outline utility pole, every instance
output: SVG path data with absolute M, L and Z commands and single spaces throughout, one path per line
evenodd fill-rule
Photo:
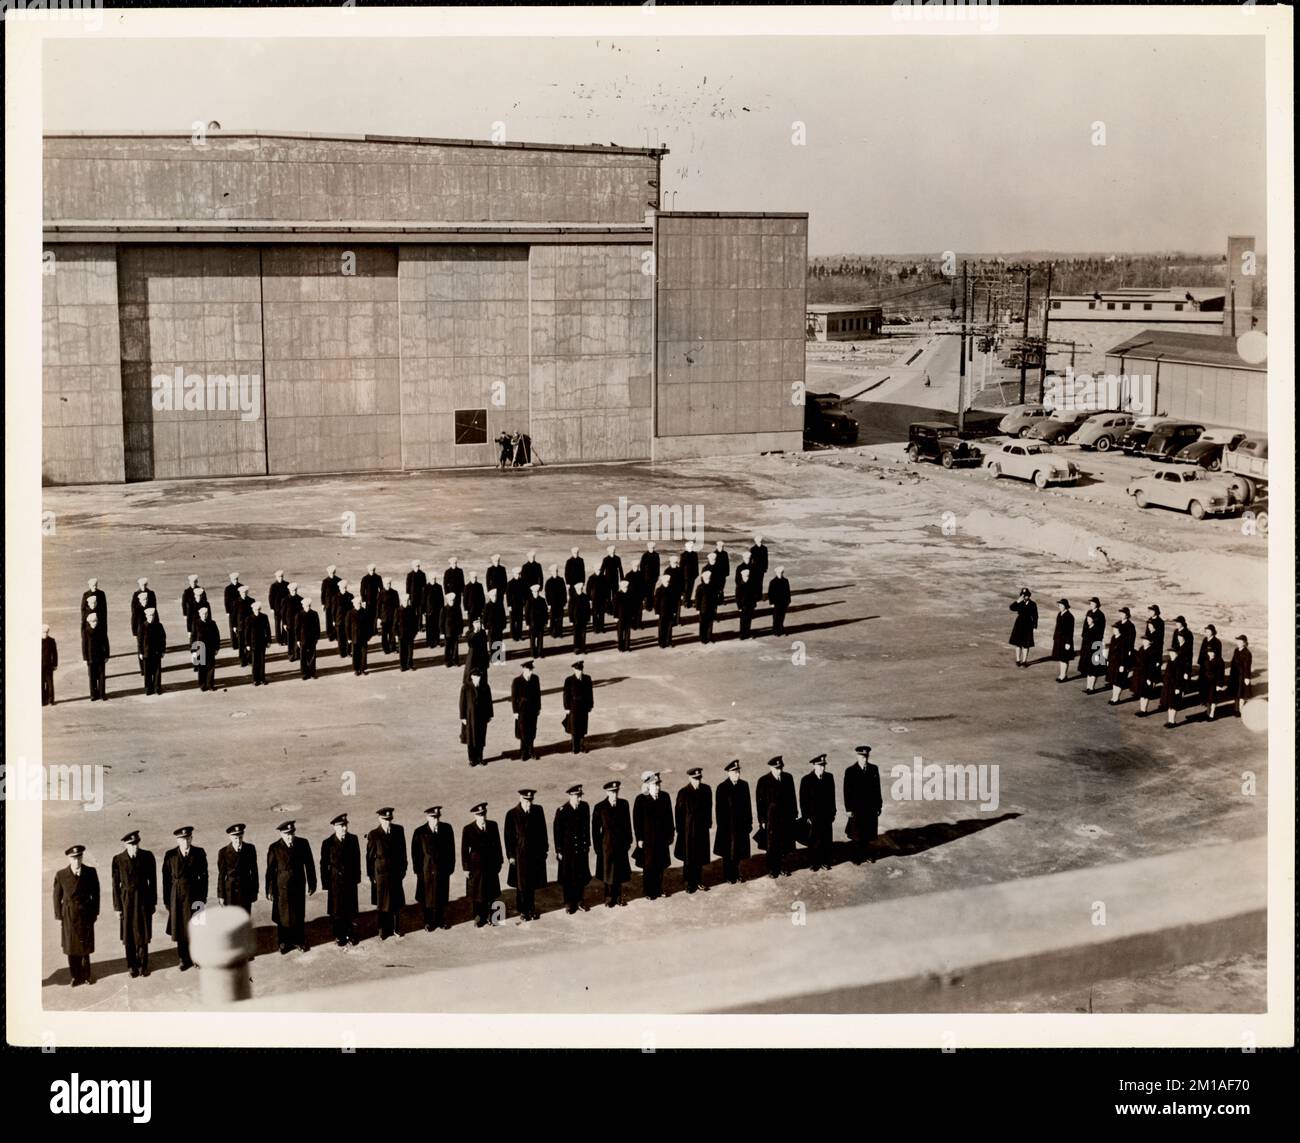
M 966 345 L 968 355 L 967 359 L 973 366 L 976 318 L 977 313 L 975 304 L 976 280 L 971 279 L 968 289 L 969 297 L 969 305 L 968 310 L 970 322 L 970 327 Z
M 1044 397 L 1047 364 L 1049 315 L 1053 265 L 1049 261 L 1047 273 L 1047 279 L 1042 326 L 1042 354 L 1039 373 L 1038 398 L 1040 405 L 1043 401 Z
M 1023 308 L 1023 323 L 1019 387 L 1019 404 L 1024 405 L 1026 394 L 1027 362 L 1026 353 L 1028 348 L 1030 292 L 1030 269 L 1026 266 L 1023 271 L 1025 276 L 1025 288 Z
M 966 343 L 967 305 L 967 263 L 963 260 L 962 267 L 962 282 L 963 286 L 961 320 L 961 338 L 959 344 L 959 381 L 957 397 L 957 406 L 958 428 L 959 436 L 964 430 L 965 409 L 964 404 L 966 370 Z

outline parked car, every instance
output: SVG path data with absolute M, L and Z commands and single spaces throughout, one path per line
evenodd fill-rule
M 1162 506 L 1188 512 L 1197 520 L 1207 515 L 1228 513 L 1237 505 L 1227 481 L 1221 477 L 1211 475 L 1198 468 L 1177 467 L 1157 471 L 1135 479 L 1128 486 L 1127 493 L 1133 497 L 1138 507 Z
M 1120 439 L 1120 446 L 1123 452 L 1129 455 L 1135 455 L 1141 452 L 1145 447 L 1156 427 L 1167 418 L 1160 416 L 1146 416 L 1136 419 L 1132 426 Z
M 940 462 L 946 469 L 960 463 L 978 463 L 982 455 L 980 450 L 962 439 L 956 426 L 945 422 L 917 422 L 909 425 L 909 443 L 907 447 L 908 458 L 915 463 L 923 459 Z
M 1220 428 L 1207 428 L 1198 439 L 1180 449 L 1173 457 L 1174 461 L 1182 463 L 1195 464 L 1212 472 L 1221 471 L 1224 449 L 1235 449 L 1246 437 L 1246 433 L 1236 430 Z
M 839 401 L 838 394 L 807 392 L 805 396 L 805 413 L 804 434 L 805 442 L 826 444 L 851 445 L 857 443 L 859 432 L 858 421 L 835 408 Z
M 1038 487 L 1042 488 L 1053 482 L 1069 483 L 1079 479 L 1080 471 L 1075 464 L 1055 454 L 1049 446 L 1027 441 L 1023 443 L 1013 442 L 1004 444 L 990 455 L 986 463 L 989 471 L 995 479 L 1004 475 L 1033 481 Z
M 1185 446 L 1197 440 L 1205 430 L 1205 425 L 1175 420 L 1167 420 L 1155 428 L 1142 451 L 1145 456 L 1158 460 L 1169 461 Z
M 1068 443 L 1076 444 L 1084 448 L 1105 452 L 1114 447 L 1133 426 L 1134 418 L 1132 414 L 1121 412 L 1108 411 L 1095 413 L 1082 423 L 1068 439 Z
M 1078 427 L 1091 416 L 1090 412 L 1058 412 L 1047 419 L 1036 424 L 1027 435 L 1027 439 L 1041 440 L 1048 444 L 1056 444 L 1064 441 L 1073 434 Z
M 1009 408 L 998 424 L 999 432 L 1005 435 L 1024 437 L 1036 425 L 1050 418 L 1051 412 L 1040 404 L 1024 404 Z

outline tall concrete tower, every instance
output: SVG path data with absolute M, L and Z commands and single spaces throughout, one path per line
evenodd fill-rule
M 1229 236 L 1228 240 L 1223 333 L 1239 335 L 1250 330 L 1253 305 L 1253 291 L 1257 273 L 1255 243 L 1254 236 Z

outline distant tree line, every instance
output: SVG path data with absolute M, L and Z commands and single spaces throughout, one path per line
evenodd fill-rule
M 960 306 L 960 272 L 955 279 L 945 275 L 942 257 L 836 255 L 808 259 L 808 301 L 815 303 L 857 303 L 883 306 L 887 314 L 950 313 Z M 1051 258 L 1053 294 L 1076 294 L 1130 287 L 1170 288 L 1226 285 L 1226 256 L 1170 254 L 1061 256 Z M 1036 305 L 1046 287 L 1047 258 L 1012 255 L 1005 257 L 966 258 L 969 274 L 981 280 L 998 277 L 1001 267 L 1012 265 L 1032 266 L 1031 297 Z M 1267 300 L 1266 268 L 1261 255 L 1255 274 L 1255 309 L 1262 309 Z M 1010 294 L 1023 288 L 1023 279 L 1017 273 L 1007 279 Z

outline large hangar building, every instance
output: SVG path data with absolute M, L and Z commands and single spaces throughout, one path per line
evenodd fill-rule
M 676 458 L 802 447 L 807 214 L 659 211 L 661 149 L 357 136 L 290 135 L 215 131 L 208 134 L 54 133 L 44 141 L 43 474 L 46 483 L 120 482 L 172 478 L 446 468 L 495 464 L 498 432 L 526 432 L 547 464 Z

